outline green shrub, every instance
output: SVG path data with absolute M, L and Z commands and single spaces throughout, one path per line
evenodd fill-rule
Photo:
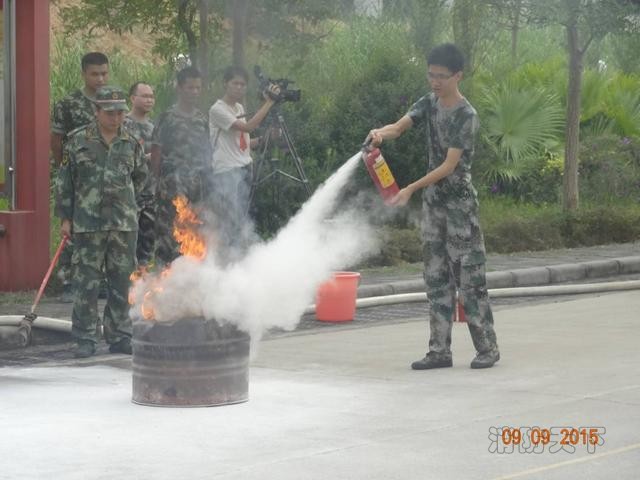
M 487 250 L 491 252 L 501 253 L 569 247 L 585 246 L 636 241 L 640 238 L 640 207 L 637 203 L 585 204 L 576 212 L 563 212 L 560 206 L 554 205 L 539 206 L 495 199 L 481 202 L 481 218 Z
M 490 252 L 505 253 L 530 250 L 539 250 L 562 247 L 563 243 L 558 226 L 558 219 L 561 213 L 560 207 L 553 204 L 538 204 L 519 202 L 506 198 L 483 198 L 480 202 L 480 220 L 484 235 L 486 248 Z
M 579 185 L 581 198 L 588 202 L 607 203 L 632 200 L 636 202 L 640 200 L 640 137 L 631 138 L 614 135 L 604 135 L 584 139 L 580 146 Z
M 493 181 L 511 182 L 518 181 L 531 163 L 536 161 L 550 146 L 557 145 L 564 123 L 564 114 L 556 97 L 541 87 L 524 89 L 507 83 L 498 88 L 487 88 L 479 104 L 483 111 L 481 137 L 489 148 L 485 153 L 489 153 L 489 160 L 485 162 L 482 174 L 487 179 Z
M 537 204 L 553 204 L 558 202 L 561 197 L 563 167 L 563 158 L 558 152 L 546 151 L 541 155 L 527 162 L 523 167 L 519 177 L 512 180 L 496 180 L 490 185 L 482 185 L 481 190 L 487 194 L 491 194 L 499 196 L 504 196 L 521 202 Z
M 564 240 L 565 246 L 569 247 L 597 245 L 611 243 L 620 243 L 636 241 L 640 238 L 640 209 L 636 203 L 627 205 L 617 205 L 597 206 L 584 208 L 574 213 L 567 213 L 563 215 L 560 227 Z
M 357 151 L 370 129 L 395 121 L 406 112 L 410 105 L 426 91 L 424 76 L 425 68 L 422 58 L 411 46 L 407 31 L 402 25 L 378 20 L 367 19 L 355 21 L 350 25 L 340 27 L 324 42 L 318 44 L 308 58 L 308 62 L 298 76 L 296 85 L 303 90 L 303 101 L 288 109 L 286 114 L 301 154 L 311 166 L 308 173 L 315 185 L 321 182 Z M 403 138 L 385 145 L 384 151 L 400 183 L 415 179 L 418 171 L 423 172 L 424 145 L 408 135 Z
M 483 198 L 481 202 L 481 221 L 487 253 L 508 253 L 629 242 L 640 240 L 640 205 L 636 203 L 623 203 L 603 205 L 585 205 L 577 213 L 564 213 L 559 205 L 539 205 L 519 202 L 506 198 Z M 396 228 L 386 227 L 381 230 L 383 236 L 380 253 L 366 260 L 365 267 L 389 266 L 422 261 L 422 239 L 418 228 Z
M 261 58 L 265 72 L 274 77 L 282 75 L 296 80 L 294 87 L 302 90 L 302 102 L 282 105 L 283 113 L 312 188 L 324 181 L 361 148 L 363 140 L 372 128 L 396 121 L 426 91 L 425 68 L 422 58 L 411 45 L 407 29 L 400 24 L 369 18 L 355 21 L 349 25 L 337 25 L 333 34 L 313 47 L 302 70 L 295 72 L 282 70 L 290 66 L 280 51 L 278 59 Z M 420 140 L 419 129 L 413 129 L 400 139 L 384 144 L 383 152 L 399 184 L 403 186 L 424 174 L 424 143 Z M 277 205 L 272 196 L 261 194 L 257 200 L 256 213 L 261 233 L 267 236 L 281 226 L 299 204 L 300 196 L 288 190 L 291 185 L 301 192 L 301 186 L 289 183 L 283 187 L 286 194 L 280 197 L 287 205 Z M 361 188 L 371 188 L 371 181 L 361 168 L 355 178 L 355 184 Z M 289 160 L 281 150 L 275 154 L 281 158 L 281 168 L 287 167 Z
M 391 266 L 406 263 L 412 263 L 421 261 L 422 257 L 422 239 L 418 228 L 393 228 L 388 227 L 381 229 L 382 239 L 380 252 L 375 256 L 369 258 L 362 266 Z

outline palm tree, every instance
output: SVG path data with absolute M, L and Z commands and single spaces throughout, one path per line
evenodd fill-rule
M 557 97 L 541 88 L 516 88 L 507 84 L 499 89 L 485 89 L 480 104 L 483 109 L 483 127 L 481 132 L 482 138 L 496 157 L 486 163 L 483 175 L 489 181 L 510 182 L 518 180 L 530 162 L 540 158 L 546 150 L 557 144 L 564 125 L 564 112 Z

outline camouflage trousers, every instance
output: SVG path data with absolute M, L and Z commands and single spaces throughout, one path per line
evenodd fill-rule
M 129 315 L 128 293 L 130 282 L 129 277 L 136 267 L 135 253 L 137 232 L 105 231 L 103 232 L 77 233 L 73 235 L 74 247 L 72 262 L 72 277 L 75 297 L 72 316 L 72 336 L 78 340 L 97 342 L 96 328 L 98 323 L 98 308 L 97 304 L 100 282 L 103 277 L 102 266 L 106 277 L 108 297 L 104 312 L 104 335 L 107 343 L 112 344 L 132 335 L 132 327 Z
M 58 275 L 65 285 L 71 282 L 72 259 L 74 247 L 72 240 L 68 240 L 61 253 L 59 258 L 58 265 Z
M 62 251 L 58 260 L 57 267 L 57 277 L 65 284 L 71 283 L 71 263 L 73 252 L 73 243 L 72 239 L 69 239 Z M 50 172 L 50 182 L 54 199 L 55 197 L 56 185 L 59 169 L 52 161 Z
M 235 168 L 225 172 L 213 175 L 208 202 L 211 210 L 215 215 L 215 223 L 214 227 L 218 243 L 217 247 L 221 256 L 227 260 L 232 260 L 242 255 L 246 250 L 251 242 L 253 235 L 253 226 L 249 214 L 249 209 L 252 175 L 251 165 L 246 167 Z
M 477 353 L 483 353 L 498 349 L 493 316 L 486 287 L 485 256 L 484 243 L 477 216 L 473 210 L 461 213 L 458 209 L 425 205 L 426 221 L 424 228 L 424 273 L 429 309 L 430 332 L 429 351 L 450 355 L 452 325 L 455 306 L 456 289 L 458 290 L 473 343 Z
M 137 260 L 140 265 L 146 265 L 152 260 L 155 247 L 155 224 L 156 222 L 155 209 L 147 208 L 143 208 L 140 212 L 138 222 L 138 232 L 136 252 L 136 256 Z
M 156 205 L 155 242 L 155 256 L 158 261 L 165 264 L 170 263 L 179 256 L 178 245 L 173 236 L 173 228 L 176 210 L 171 198 L 158 198 Z

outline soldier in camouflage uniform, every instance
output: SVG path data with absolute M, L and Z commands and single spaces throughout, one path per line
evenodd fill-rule
M 82 75 L 84 82 L 84 88 L 75 90 L 54 105 L 51 122 L 51 150 L 56 166 L 60 165 L 62 158 L 64 145 L 67 143 L 69 134 L 78 128 L 87 125 L 95 120 L 95 107 L 93 101 L 97 89 L 107 84 L 109 73 L 108 57 L 99 52 L 90 52 L 83 56 L 81 61 Z M 63 293 L 62 300 L 69 303 L 73 301 L 70 273 L 73 246 L 70 241 L 64 249 L 59 262 L 60 268 L 59 273 L 63 281 Z
M 428 57 L 428 76 L 433 92 L 419 99 L 398 122 L 371 131 L 369 137 L 374 145 L 379 145 L 383 140 L 396 138 L 415 124 L 424 128 L 427 152 L 426 175 L 400 191 L 391 203 L 404 206 L 415 191 L 423 189 L 425 279 L 430 311 L 430 332 L 429 351 L 424 358 L 413 363 L 412 368 L 418 370 L 453 366 L 450 346 L 456 287 L 459 289 L 469 329 L 477 354 L 471 363 L 471 368 L 487 368 L 493 366 L 500 358 L 486 284 L 484 240 L 480 229 L 477 193 L 471 182 L 471 165 L 474 152 L 474 139 L 479 125 L 476 111 L 458 89 L 464 63 L 463 55 L 455 45 L 445 44 L 434 48 Z
M 152 142 L 152 168 L 157 176 L 156 221 L 156 261 L 167 264 L 179 256 L 178 246 L 173 236 L 173 225 L 176 213 L 175 207 L 172 202 L 177 195 L 184 195 L 195 207 L 206 200 L 206 188 L 210 181 L 211 175 L 209 131 L 207 117 L 197 109 L 202 86 L 200 72 L 195 67 L 186 67 L 177 73 L 177 103 L 161 115 L 157 120 Z
M 124 127 L 137 138 L 144 148 L 145 159 L 150 163 L 152 137 L 154 126 L 149 117 L 155 103 L 155 96 L 151 86 L 143 82 L 136 82 L 129 88 L 129 96 L 132 107 L 124 121 Z M 142 208 L 138 222 L 139 226 L 136 253 L 138 264 L 145 267 L 152 260 L 155 243 L 155 205 L 150 206 L 154 208 Z M 154 193 L 153 176 L 149 174 L 148 181 L 152 183 L 149 188 Z
M 96 93 L 96 121 L 73 132 L 67 143 L 58 177 L 56 211 L 62 222 L 62 234 L 73 238 L 75 245 L 72 261 L 72 274 L 75 297 L 72 316 L 72 334 L 79 344 L 74 355 L 79 358 L 93 355 L 96 349 L 97 299 L 102 267 L 104 264 L 108 288 L 108 297 L 104 312 L 104 333 L 111 352 L 131 353 L 132 326 L 128 313 L 128 300 L 129 276 L 136 267 L 135 251 L 138 226 L 138 213 L 144 202 L 152 199 L 147 181 L 148 167 L 140 143 L 122 127 L 127 106 L 124 92 L 118 88 L 105 86 Z

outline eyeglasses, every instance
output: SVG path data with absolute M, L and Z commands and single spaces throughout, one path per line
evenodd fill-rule
M 449 79 L 455 75 L 456 74 L 450 74 L 436 73 L 428 72 L 427 75 L 427 79 L 430 81 L 445 81 Z

